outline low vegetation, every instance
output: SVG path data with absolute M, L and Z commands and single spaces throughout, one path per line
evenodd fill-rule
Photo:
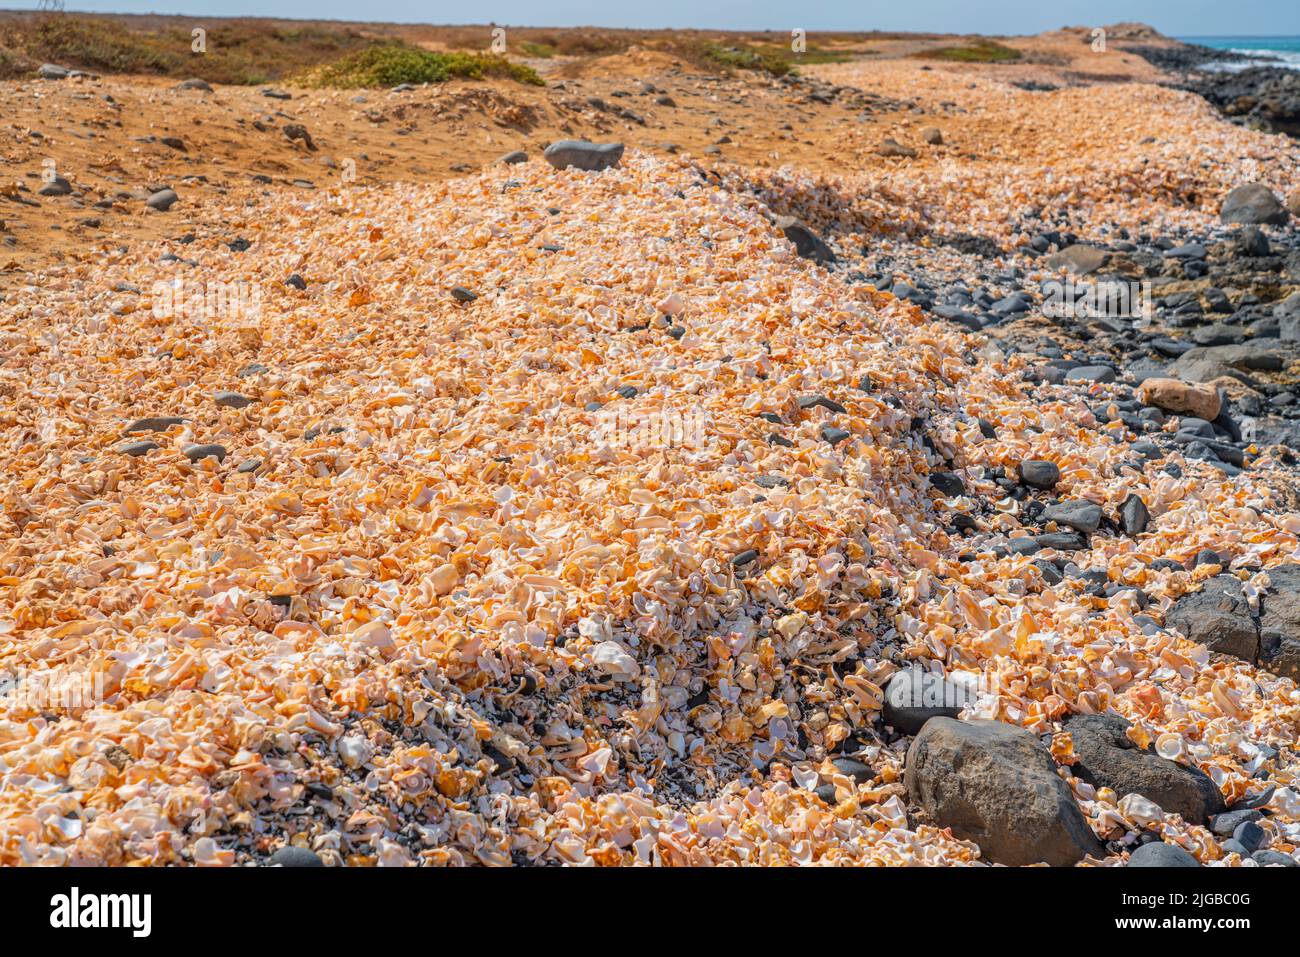
M 0 72 L 5 59 L 26 64 L 48 62 L 98 73 L 128 73 L 183 77 L 197 76 L 214 83 L 256 84 L 278 79 L 349 52 L 384 42 L 351 29 L 315 27 L 272 27 L 258 21 L 214 20 L 205 26 L 201 53 L 193 49 L 195 39 L 188 23 L 174 23 L 163 17 L 154 29 L 133 29 L 111 18 L 73 15 L 48 15 L 0 21 Z
M 439 82 L 453 78 L 507 78 L 534 85 L 543 82 L 531 68 L 485 51 L 492 39 L 489 27 L 386 24 L 343 24 L 326 21 L 291 21 L 245 18 L 200 18 L 161 15 L 39 14 L 0 11 L 0 78 L 30 77 L 42 61 L 103 74 L 122 73 L 201 78 L 214 83 L 250 85 L 293 80 L 329 87 L 379 87 L 410 83 Z M 866 34 L 817 34 L 802 54 L 791 51 L 789 35 L 779 31 L 725 33 L 708 31 L 510 28 L 507 54 L 537 60 L 563 59 L 576 61 L 643 49 L 669 54 L 701 72 L 751 71 L 778 77 L 797 71 L 798 65 L 845 61 L 874 51 L 864 46 Z M 193 29 L 205 30 L 203 51 L 193 50 Z
M 1020 51 L 992 40 L 980 38 L 967 45 L 942 47 L 921 52 L 918 56 L 928 58 L 960 62 L 979 62 L 994 63 L 1015 61 L 1021 59 L 1022 55 Z
M 36 66 L 21 56 L 0 48 L 0 80 L 21 78 L 30 75 Z
M 624 52 L 636 41 L 631 31 L 539 29 L 541 30 L 510 31 L 512 48 L 517 41 L 520 51 L 528 56 L 547 59 L 558 56 L 569 57 L 582 57 L 606 55 Z M 518 33 L 524 33 L 526 38 L 515 41 Z
M 552 58 L 556 55 L 556 51 L 555 47 L 547 43 L 528 41 L 521 43 L 521 49 L 524 54 L 529 57 L 541 59 L 548 59 Z
M 704 60 L 727 69 L 742 69 L 766 73 L 775 76 L 782 76 L 796 71 L 790 60 L 769 49 L 734 46 L 726 46 L 713 42 L 705 42 L 701 49 L 701 55 Z
M 30 30 L 19 35 L 17 39 L 23 51 L 31 58 L 92 71 L 155 74 L 169 74 L 183 62 L 180 51 L 189 51 L 190 42 L 171 42 L 161 35 L 134 33 L 113 24 L 100 24 L 84 18 L 69 16 L 37 17 Z
M 795 53 L 788 44 L 764 43 L 727 43 L 696 37 L 685 37 L 666 42 L 666 51 L 678 55 L 704 69 L 720 69 L 725 71 L 748 70 L 774 76 L 782 76 L 796 73 L 799 65 L 834 62 L 842 62 L 852 59 L 854 54 L 810 46 L 802 53 Z
M 332 88 L 391 87 L 403 84 L 439 83 L 455 78 L 476 80 L 489 77 L 510 79 L 533 85 L 543 85 L 543 81 L 532 68 L 522 64 L 513 63 L 501 56 L 488 54 L 456 52 L 445 53 L 424 50 L 398 43 L 388 43 L 355 52 L 334 63 L 313 69 L 296 78 L 301 85 Z

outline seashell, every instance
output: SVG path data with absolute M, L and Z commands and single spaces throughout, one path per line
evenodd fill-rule
M 1162 822 L 1164 818 L 1164 812 L 1158 805 L 1139 794 L 1131 793 L 1123 797 L 1118 804 L 1119 811 L 1128 820 L 1142 826 L 1153 826 Z
M 453 564 L 442 564 L 429 575 L 429 580 L 435 594 L 440 596 L 448 594 L 456 587 L 460 580 L 460 573 Z
M 193 844 L 193 862 L 198 866 L 232 866 L 235 862 L 235 851 L 220 848 L 211 837 L 201 837 Z
M 907 812 L 903 748 L 875 743 L 868 729 L 891 674 L 914 665 L 947 673 L 976 693 L 966 716 L 1009 722 L 1046 737 L 1061 766 L 1074 759 L 1073 738 L 1053 732 L 1068 712 L 1123 715 L 1135 743 L 1205 770 L 1233 806 L 1267 802 L 1274 847 L 1300 840 L 1295 754 L 1291 742 L 1300 695 L 1292 682 L 1161 628 L 1175 602 L 1217 573 L 1241 574 L 1248 604 L 1267 609 L 1271 570 L 1300 558 L 1300 520 L 1274 486 L 1288 474 L 1267 447 L 1235 478 L 1171 453 L 1181 470 L 1133 469 L 1114 387 L 1020 389 L 1026 363 L 844 273 L 924 251 L 945 273 L 970 268 L 942 240 L 964 232 L 1016 250 L 1034 237 L 1019 226 L 1020 210 L 1069 208 L 1081 242 L 1108 241 L 1114 222 L 1159 222 L 1176 232 L 1207 230 L 1213 198 L 1239 181 L 1300 182 L 1295 151 L 1147 83 L 1059 89 L 1048 99 L 960 72 L 931 71 L 922 85 L 967 113 L 1048 128 L 1063 109 L 1143 147 L 1152 160 L 1134 174 L 1134 153 L 1088 144 L 1034 178 L 1029 145 L 1004 142 L 977 164 L 940 156 L 881 169 L 862 130 L 844 127 L 839 169 L 815 176 L 792 166 L 710 170 L 634 150 L 600 174 L 517 166 L 446 181 L 259 195 L 255 255 L 208 256 L 186 274 L 207 284 L 276 283 L 257 315 L 190 315 L 152 241 L 17 272 L 19 293 L 0 302 L 7 362 L 0 370 L 5 535 L 0 535 L 0 865 L 233 865 L 262 835 L 316 851 L 328 865 L 546 865 L 984 865 L 978 845 Z M 1148 595 L 1143 628 L 1130 590 L 1106 600 L 1029 570 L 1027 508 L 993 482 L 1030 457 L 1058 464 L 1058 494 L 1115 512 L 1137 494 L 1154 518 L 1139 537 L 1099 534 L 1059 558 Z M 1218 862 L 1214 837 L 1138 796 L 1089 786 L 1062 769 L 1097 834 L 1121 841 L 1144 829 Z M 767 217 L 776 209 L 834 229 L 849 264 L 833 273 L 807 262 Z M 917 79 L 914 66 L 848 63 L 807 67 L 846 88 Z M 825 801 L 816 769 L 837 747 L 869 763 L 877 779 L 857 787 L 841 774 Z M 924 476 L 956 467 L 983 513 L 936 503 Z M 139 457 L 117 452 L 126 422 L 184 414 Z M 255 416 L 199 415 L 191 399 L 235 388 L 258 397 Z M 0 95 L 20 129 L 48 121 L 13 87 Z M 204 218 L 244 221 L 240 197 L 206 193 Z M 220 442 L 229 464 L 185 467 L 181 449 Z M 457 112 L 462 92 L 429 88 L 424 95 Z M 442 294 L 453 281 L 479 292 L 472 304 Z M 1209 548 L 1226 564 L 1175 567 Z M 977 535 L 952 532 L 958 512 L 979 522 Z M 1187 142 L 1212 159 L 1188 171 Z M 1051 278 L 1027 259 L 1025 284 Z M 84 685 L 89 701 L 51 700 Z
M 635 659 L 616 641 L 602 641 L 592 649 L 591 656 L 593 666 L 618 680 L 630 680 L 640 675 L 640 668 Z
M 374 755 L 374 748 L 367 739 L 358 735 L 350 735 L 341 738 L 337 744 L 338 753 L 346 766 L 350 768 L 358 768 L 370 762 Z
M 1233 691 L 1224 681 L 1214 681 L 1211 690 L 1211 697 L 1214 702 L 1223 713 L 1235 719 L 1244 719 L 1246 715 L 1239 702 L 1238 692 Z
M 1167 732 L 1156 737 L 1155 750 L 1161 757 L 1171 760 L 1177 760 L 1185 755 L 1185 747 L 1183 737 L 1175 733 Z
M 671 293 L 667 296 L 656 305 L 657 310 L 667 316 L 676 317 L 682 312 L 685 307 L 685 303 L 682 297 L 676 293 Z
M 390 629 L 381 621 L 372 621 L 353 631 L 351 635 L 352 641 L 357 645 L 364 648 L 380 650 L 388 650 L 394 648 L 395 644 Z

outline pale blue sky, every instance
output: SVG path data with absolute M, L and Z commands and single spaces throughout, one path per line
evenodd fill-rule
M 594 26 L 660 28 L 779 29 L 900 30 L 996 34 L 1033 33 L 1066 25 L 1098 25 L 1129 20 L 1148 22 L 1169 35 L 1300 35 L 1300 0 L 1056 0 L 797 0 L 654 0 L 650 2 L 575 0 L 478 0 L 470 4 L 406 0 L 102 0 L 67 0 L 68 10 L 227 16 L 249 16 L 435 23 L 489 23 L 536 26 Z M 0 4 L 13 9 L 36 8 L 36 0 L 0 0 Z

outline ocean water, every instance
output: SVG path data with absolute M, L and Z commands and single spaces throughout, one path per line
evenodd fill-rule
M 1217 69 L 1238 70 L 1251 65 L 1275 65 L 1300 70 L 1300 37 L 1294 36 L 1188 36 L 1176 38 L 1183 41 L 1222 50 L 1229 50 L 1241 53 L 1276 57 L 1278 61 L 1267 64 L 1244 63 L 1240 64 L 1206 65 Z

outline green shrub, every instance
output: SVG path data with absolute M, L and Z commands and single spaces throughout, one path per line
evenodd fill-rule
M 980 39 L 969 45 L 939 48 L 922 52 L 917 56 L 961 62 L 1009 62 L 1021 59 L 1021 52 L 992 40 Z
M 668 52 L 681 56 L 704 68 L 731 70 L 749 70 L 777 77 L 797 73 L 798 65 L 843 62 L 853 59 L 852 53 L 827 50 L 811 45 L 805 52 L 796 54 L 788 46 L 770 43 L 725 45 L 719 42 L 688 37 L 668 41 L 664 48 Z
M 446 53 L 429 51 L 396 43 L 386 43 L 351 53 L 336 62 L 309 71 L 297 79 L 302 85 L 334 88 L 391 87 L 406 83 L 415 84 L 444 82 L 452 78 L 479 79 L 486 77 L 501 77 L 535 85 L 543 85 L 543 81 L 530 67 L 512 63 L 501 56 L 475 53 L 454 52 Z
M 718 43 L 706 41 L 698 51 L 698 55 L 707 62 L 725 69 L 743 69 L 766 73 L 773 76 L 782 76 L 795 72 L 794 65 L 782 55 L 771 49 L 733 46 L 724 46 Z
M 526 56 L 542 59 L 550 59 L 555 55 L 556 51 L 555 47 L 547 43 L 541 43 L 528 41 L 522 44 L 521 48 Z
M 842 51 L 832 51 L 810 46 L 803 54 L 791 54 L 796 64 L 818 64 L 848 62 L 854 58 L 854 54 Z M 877 55 L 880 51 L 870 50 L 857 52 L 859 56 Z

